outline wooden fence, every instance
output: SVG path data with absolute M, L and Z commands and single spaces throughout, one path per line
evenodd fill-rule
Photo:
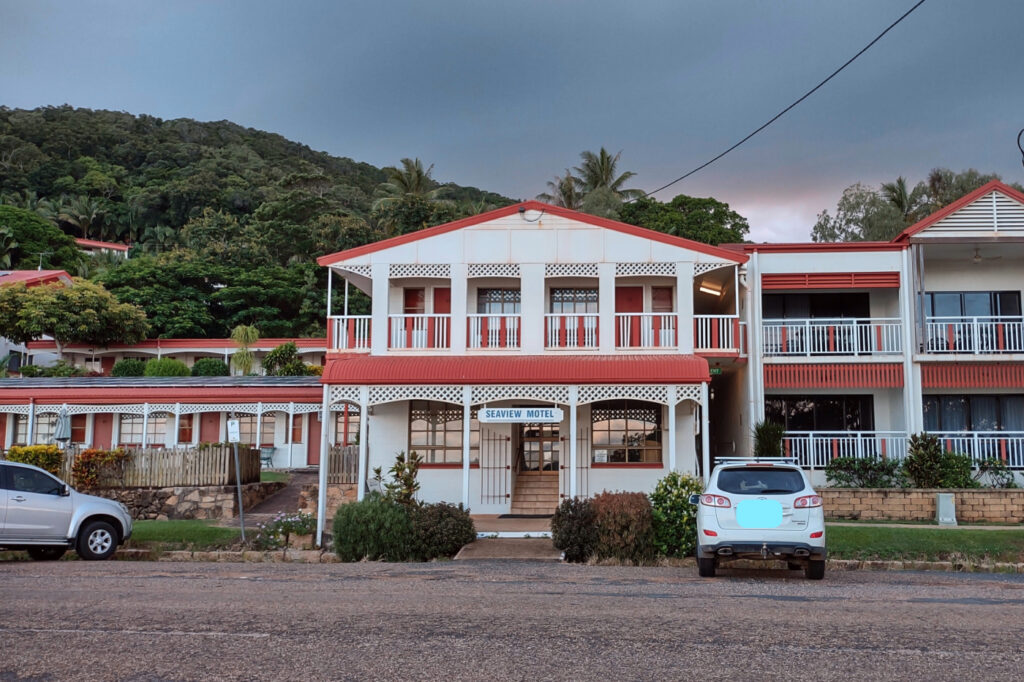
M 172 487 L 232 485 L 236 482 L 233 447 L 227 444 L 213 444 L 195 448 L 126 448 L 129 455 L 121 464 L 107 466 L 99 473 L 98 488 Z M 261 468 L 259 450 L 248 446 L 239 446 L 239 462 L 243 484 L 259 481 Z M 65 480 L 70 480 L 70 456 L 65 460 L 69 475 Z
M 329 448 L 328 463 L 328 474 L 327 478 L 329 484 L 347 484 L 358 483 L 358 459 L 359 447 L 355 445 L 348 446 L 333 446 Z

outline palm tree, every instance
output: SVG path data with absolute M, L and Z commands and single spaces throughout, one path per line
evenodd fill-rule
M 537 199 L 544 202 L 578 211 L 582 205 L 583 194 L 580 190 L 580 180 L 572 175 L 567 168 L 564 176 L 555 176 L 554 180 L 546 182 L 550 191 L 537 195 Z
M 151 253 L 158 253 L 172 249 L 179 243 L 179 235 L 177 231 L 168 226 L 156 226 L 146 228 L 139 243 L 140 247 L 145 251 Z
M 255 359 L 254 353 L 250 350 L 250 346 L 256 343 L 259 338 L 259 333 L 255 326 L 245 325 L 238 325 L 231 331 L 231 339 L 239 345 L 239 350 L 234 353 L 231 357 L 231 365 L 240 371 L 242 375 L 247 375 L 251 372 Z
M 576 179 L 583 195 L 596 189 L 605 188 L 609 189 L 621 200 L 637 199 L 645 194 L 642 190 L 634 189 L 623 189 L 623 184 L 636 174 L 630 170 L 617 175 L 617 167 L 622 151 L 612 157 L 603 146 L 597 154 L 587 151 L 581 153 L 582 164 L 573 168 L 577 174 Z
M 899 211 L 903 218 L 905 225 L 909 225 L 915 223 L 921 210 L 924 191 L 923 186 L 915 187 L 913 191 L 908 191 L 905 177 L 899 176 L 895 183 L 882 183 L 881 188 L 882 197 Z
M 91 229 L 94 225 L 98 227 L 103 215 L 103 209 L 97 200 L 86 197 L 75 197 L 61 208 L 57 216 L 60 221 L 68 223 L 82 231 L 82 238 L 88 238 Z
M 395 204 L 407 195 L 421 196 L 429 201 L 439 200 L 446 188 L 437 187 L 431 176 L 433 164 L 425 169 L 419 158 L 414 159 L 402 158 L 402 168 L 390 167 L 383 168 L 389 180 L 380 184 L 376 191 L 377 198 L 372 208 L 376 210 Z
M 14 251 L 20 244 L 14 239 L 12 230 L 7 227 L 0 227 L 0 268 L 10 268 L 12 265 L 12 255 Z

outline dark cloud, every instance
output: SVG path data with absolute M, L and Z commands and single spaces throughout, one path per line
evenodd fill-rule
M 759 0 L 613 2 L 593 0 L 493 0 L 357 2 L 61 2 L 0 0 L 0 104 L 24 107 L 61 103 L 205 120 L 227 119 L 280 133 L 316 148 L 381 165 L 412 155 L 434 164 L 436 176 L 526 199 L 543 190 L 546 180 L 575 163 L 582 149 L 623 150 L 622 168 L 637 171 L 636 185 L 653 189 L 699 164 L 758 126 L 848 58 L 913 3 L 888 0 L 766 2 Z M 916 181 L 934 167 L 975 168 L 1023 179 L 1013 138 L 1024 123 L 1020 60 L 1024 4 L 1016 0 L 930 0 L 838 78 L 737 152 L 664 194 L 715 195 L 749 216 L 757 239 L 805 239 L 818 210 L 833 206 L 843 188 L 857 181 L 877 184 L 902 174 Z

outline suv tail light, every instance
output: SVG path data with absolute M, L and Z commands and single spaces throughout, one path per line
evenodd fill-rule
M 723 496 L 710 494 L 702 494 L 700 500 L 701 504 L 706 506 L 727 508 L 731 507 L 731 503 L 729 499 Z
M 822 507 L 822 499 L 819 495 L 802 496 L 795 499 L 793 504 L 794 508 L 803 508 Z

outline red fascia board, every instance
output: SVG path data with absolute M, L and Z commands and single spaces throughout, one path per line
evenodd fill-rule
M 75 241 L 79 246 L 91 248 L 99 248 L 120 251 L 128 251 L 129 247 L 123 244 L 80 238 L 76 238 Z
M 510 382 L 525 384 L 650 384 L 705 383 L 710 381 L 708 365 L 704 358 L 692 355 L 570 356 L 456 356 L 452 357 L 418 356 L 397 357 L 354 355 L 329 357 L 321 379 L 321 383 L 352 385 L 397 385 L 504 384 Z
M 117 350 L 130 351 L 134 349 L 178 349 L 185 348 L 202 350 L 207 349 L 213 349 L 238 348 L 238 344 L 230 339 L 215 339 L 193 338 L 191 339 L 150 339 L 134 344 L 114 344 L 98 350 Z M 257 350 L 264 348 L 273 348 L 292 341 L 299 348 L 326 348 L 326 338 L 269 338 L 259 340 L 250 347 Z M 31 350 L 56 350 L 56 343 L 51 340 L 30 341 L 27 347 Z M 78 343 L 65 345 L 64 351 L 78 350 L 85 351 L 95 350 L 93 346 Z
M 998 191 L 1023 204 L 1024 204 L 1024 194 L 998 180 L 993 180 L 965 195 L 956 201 L 928 216 L 906 229 L 894 238 L 893 242 L 904 242 L 914 235 L 920 232 L 958 210 L 992 191 Z
M 199 403 L 270 402 L 322 402 L 322 390 L 319 386 L 305 387 L 213 387 L 186 386 L 130 388 L 122 386 L 108 388 L 100 387 L 78 388 L 65 387 L 59 388 L 5 388 L 0 395 L 0 404 L 28 404 L 33 398 L 36 404 L 60 404 L 64 403 L 76 405 L 93 404 L 171 403 L 176 402 Z
M 765 253 L 803 253 L 860 251 L 865 252 L 900 251 L 905 249 L 908 245 L 889 242 L 841 242 L 829 243 L 825 242 L 758 244 L 736 244 L 722 245 L 723 248 L 741 250 L 746 253 L 760 252 Z
M 327 266 L 360 256 L 417 241 L 518 213 L 520 209 L 539 211 L 593 225 L 726 259 L 742 264 L 748 260 L 746 256 L 722 248 L 640 227 L 619 222 L 535 201 L 526 201 L 441 225 L 398 236 L 339 252 L 322 256 L 317 259 L 318 265 Z

